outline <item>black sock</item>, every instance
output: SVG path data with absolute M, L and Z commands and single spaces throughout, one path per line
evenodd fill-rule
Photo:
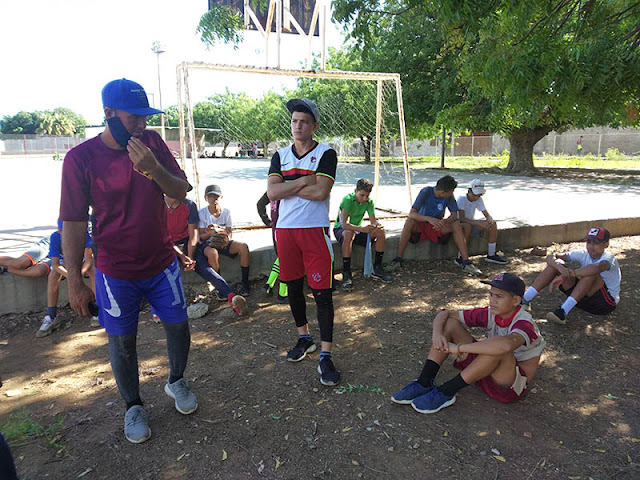
M 380 266 L 382 263 L 384 252 L 385 251 L 379 252 L 376 251 L 375 253 L 374 266 Z
M 343 257 L 343 272 L 350 272 L 351 270 L 351 257 Z
M 427 359 L 420 375 L 417 380 L 419 384 L 425 387 L 430 386 L 433 379 L 434 379 L 440 368 L 440 365 L 433 360 Z
M 452 396 L 456 394 L 460 390 L 465 387 L 469 385 L 464 380 L 460 374 L 437 388 L 442 393 L 448 396 Z
M 140 405 L 138 406 L 143 406 L 143 403 L 139 396 L 138 398 L 130 402 L 127 402 L 126 406 L 126 410 L 130 409 L 133 406 Z
M 242 283 L 245 285 L 249 285 L 249 271 L 250 267 L 248 266 L 244 267 L 241 267 L 242 275 Z

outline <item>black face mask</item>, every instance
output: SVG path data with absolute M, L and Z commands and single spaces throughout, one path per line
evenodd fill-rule
M 115 116 L 114 117 L 108 118 L 106 122 L 113 137 L 119 145 L 126 148 L 131 135 L 125 127 L 119 117 Z

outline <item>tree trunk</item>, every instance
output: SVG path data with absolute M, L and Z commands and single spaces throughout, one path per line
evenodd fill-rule
M 230 142 L 230 140 L 224 140 L 223 145 L 222 153 L 222 157 L 226 157 L 227 148 Z
M 548 127 L 540 127 L 533 129 L 514 130 L 509 137 L 510 143 L 510 153 L 508 165 L 505 170 L 511 173 L 535 173 L 536 170 L 533 163 L 533 149 L 536 143 L 550 132 L 552 129 Z
M 371 163 L 371 149 L 372 137 L 370 136 L 362 136 L 360 137 L 362 142 L 364 153 L 364 162 L 368 164 Z

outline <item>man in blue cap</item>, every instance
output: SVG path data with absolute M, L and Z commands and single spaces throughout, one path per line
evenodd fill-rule
M 162 112 L 149 107 L 146 94 L 141 84 L 122 78 L 108 83 L 101 92 L 107 125 L 100 135 L 77 146 L 67 153 L 63 166 L 60 217 L 64 222 L 63 245 L 68 273 L 69 304 L 79 314 L 89 316 L 89 305 L 94 299 L 93 292 L 82 283 L 81 266 L 89 206 L 96 219 L 93 235 L 97 246 L 96 271 L 96 291 L 100 322 L 105 328 L 109 338 L 109 351 L 112 370 L 122 397 L 126 403 L 124 435 L 132 443 L 142 443 L 151 437 L 147 414 L 140 398 L 136 344 L 137 326 L 141 299 L 146 298 L 151 305 L 153 313 L 161 317 L 165 331 L 170 367 L 169 378 L 164 390 L 175 402 L 175 407 L 180 413 L 189 414 L 195 411 L 198 403 L 183 375 L 187 364 L 190 342 L 184 290 L 179 266 L 167 227 L 164 194 L 182 201 L 190 187 L 185 175 L 159 135 L 146 129 L 147 116 Z

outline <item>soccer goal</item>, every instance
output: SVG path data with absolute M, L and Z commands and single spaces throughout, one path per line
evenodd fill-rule
M 372 178 L 374 185 L 373 197 L 377 209 L 391 213 L 406 210 L 407 200 L 411 206 L 412 200 L 400 76 L 394 73 L 294 70 L 184 62 L 177 66 L 178 102 L 181 162 L 184 169 L 186 158 L 191 157 L 196 197 L 200 199 L 197 160 L 200 156 L 235 157 L 269 159 L 276 150 L 291 143 L 290 116 L 285 104 L 289 98 L 309 98 L 315 101 L 320 111 L 320 127 L 316 135 L 316 140 L 328 144 L 337 151 L 339 161 L 337 182 L 343 182 L 352 192 L 358 178 L 365 177 Z M 208 129 L 208 133 L 197 138 L 196 132 Z M 205 93 L 207 100 L 194 103 L 193 98 L 202 98 Z

